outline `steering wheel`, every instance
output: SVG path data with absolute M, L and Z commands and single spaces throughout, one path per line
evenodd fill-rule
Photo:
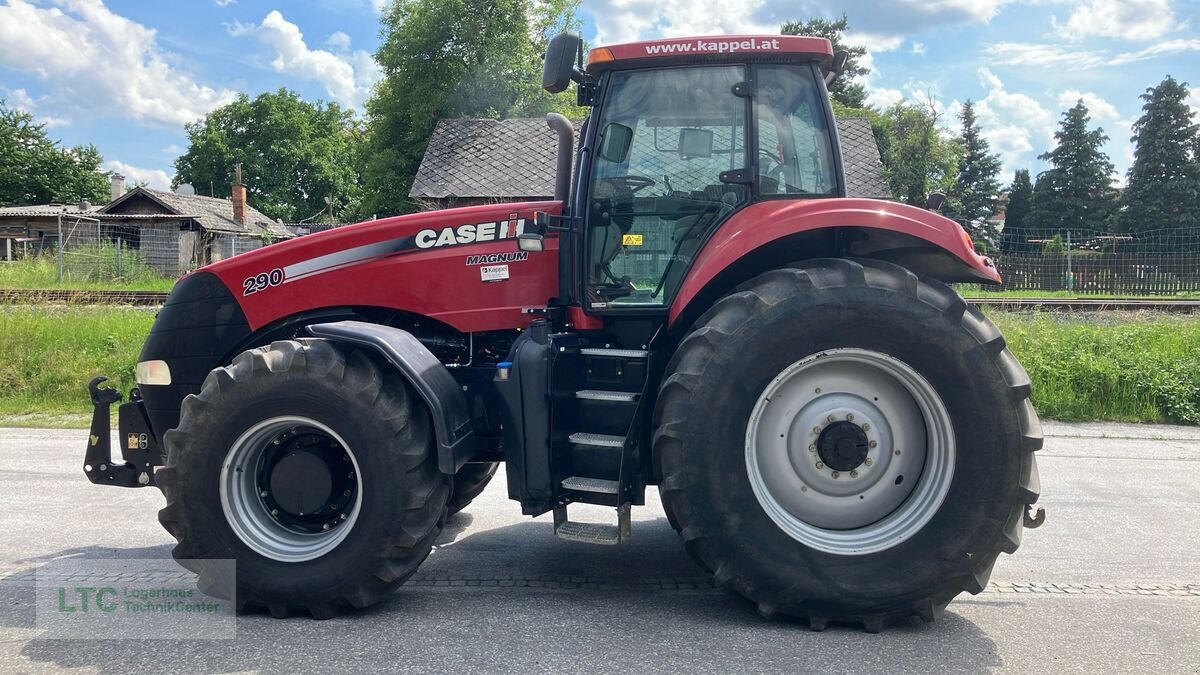
M 607 177 L 602 180 L 612 183 L 615 187 L 627 189 L 633 194 L 643 189 L 656 185 L 656 181 L 646 177 L 631 175 L 617 176 Z

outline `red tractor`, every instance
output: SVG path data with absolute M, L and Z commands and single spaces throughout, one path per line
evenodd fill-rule
M 447 517 L 477 497 L 503 461 L 510 495 L 530 517 L 552 512 L 557 537 L 614 545 L 630 537 L 630 509 L 656 484 L 671 525 L 718 585 L 744 595 L 762 614 L 801 617 L 818 630 L 831 621 L 860 624 L 871 631 L 910 615 L 931 621 L 960 591 L 981 592 L 999 553 L 1017 550 L 1023 526 L 1037 525 L 1039 423 L 1030 402 L 1030 381 L 994 325 L 949 287 L 948 282 L 996 283 L 1000 277 L 959 225 L 927 210 L 890 202 L 848 198 L 828 88 L 846 60 L 823 38 L 772 36 L 669 39 L 592 49 L 585 63 L 580 38 L 564 33 L 549 46 L 542 85 L 555 93 L 577 83 L 579 104 L 593 108 L 577 137 L 564 116 L 547 117 L 559 140 L 554 201 L 479 206 L 385 218 L 279 243 L 199 269 L 176 284 L 143 347 L 131 400 L 118 410 L 124 464 L 110 460 L 108 408 L 121 395 L 93 380 L 94 422 L 84 469 L 94 483 L 132 487 L 157 485 L 167 497 L 158 519 L 179 542 L 173 553 L 211 586 L 204 559 L 235 559 L 237 608 L 326 617 L 386 600 L 425 560 Z M 576 522 L 567 516 L 573 502 L 613 507 L 612 524 Z

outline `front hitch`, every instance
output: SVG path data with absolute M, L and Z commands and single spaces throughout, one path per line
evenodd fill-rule
M 127 487 L 143 487 L 154 484 L 154 475 L 151 460 L 153 437 L 146 431 L 130 431 L 129 436 L 129 448 L 136 455 L 146 455 L 141 462 L 126 461 L 121 465 L 113 465 L 111 453 L 110 424 L 110 406 L 122 400 L 122 394 L 114 388 L 101 386 L 108 378 L 99 375 L 89 382 L 88 389 L 94 409 L 83 469 L 91 483 Z M 126 418 L 132 415 L 141 415 L 139 397 L 135 388 L 131 393 L 131 400 L 120 408 L 120 426 L 122 433 L 126 432 Z M 130 459 L 130 452 L 125 452 L 126 460 Z

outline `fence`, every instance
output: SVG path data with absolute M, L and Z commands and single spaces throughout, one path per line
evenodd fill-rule
M 182 227 L 179 220 L 159 220 L 136 223 L 104 221 L 89 217 L 70 215 L 40 230 L 34 237 L 26 238 L 15 252 L 21 272 L 10 270 L 9 275 L 21 273 L 27 278 L 23 285 L 30 285 L 36 281 L 52 286 L 61 283 L 80 284 L 115 282 L 127 286 L 157 287 L 156 281 L 172 280 L 189 270 L 259 248 L 265 243 L 261 237 L 204 231 Z
M 1200 231 L 1189 229 L 1164 229 L 1137 233 L 1117 234 L 1094 230 L 1061 231 L 1013 228 L 1002 233 L 999 251 L 993 255 L 1003 279 L 1002 291 L 1066 291 L 1084 295 L 1176 295 L 1200 292 Z

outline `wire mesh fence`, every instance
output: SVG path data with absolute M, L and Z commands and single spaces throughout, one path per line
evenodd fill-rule
M 1112 233 L 1099 230 L 1051 230 L 1010 228 L 1002 232 L 999 251 L 992 254 L 1003 280 L 1003 285 L 982 287 L 978 290 L 1069 292 L 1085 295 L 1163 296 L 1200 294 L 1200 230 L 1183 228 L 1154 230 L 1134 233 Z
M 69 215 L 39 230 L 36 236 L 24 238 L 10 254 L 13 260 L 5 265 L 3 278 L 15 280 L 18 287 L 108 284 L 130 287 L 157 288 L 173 280 L 186 271 L 259 248 L 269 242 L 258 236 L 207 231 L 182 226 L 178 220 L 147 219 L 143 222 L 111 222 L 91 217 Z

